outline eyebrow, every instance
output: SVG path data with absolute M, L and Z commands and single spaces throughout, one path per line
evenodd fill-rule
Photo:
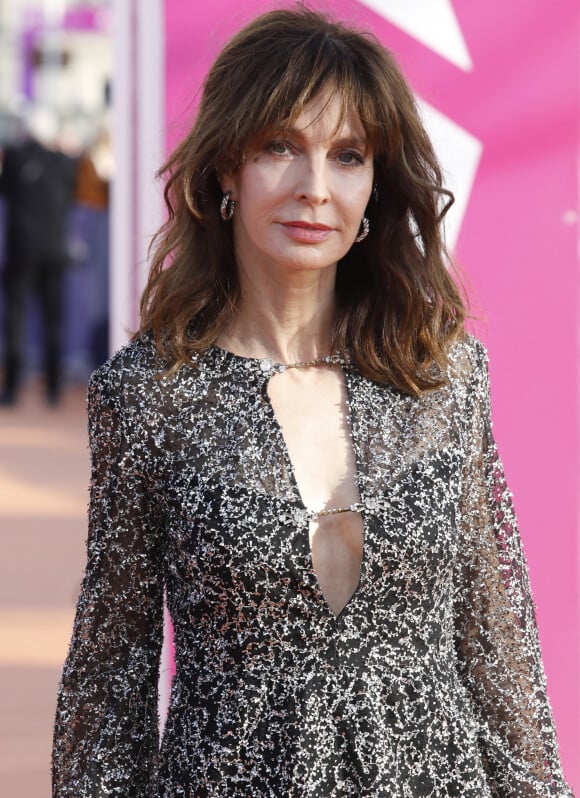
M 354 135 L 352 136 L 348 136 L 338 139 L 335 143 L 339 146 L 349 146 L 358 148 L 366 150 L 367 146 L 367 139 L 359 136 Z
M 368 147 L 368 142 L 367 138 L 352 134 L 340 138 L 333 142 L 336 147 L 352 147 L 360 149 L 366 152 Z M 279 133 L 282 134 L 294 135 L 300 138 L 304 138 L 303 130 L 301 130 L 293 126 L 284 126 L 280 128 Z

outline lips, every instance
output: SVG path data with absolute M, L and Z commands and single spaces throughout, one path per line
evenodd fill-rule
M 282 223 L 282 228 L 288 237 L 294 241 L 301 244 L 316 244 L 325 241 L 332 234 L 332 228 L 320 223 L 313 223 L 295 220 Z
M 333 229 L 323 224 L 298 221 L 289 221 L 282 224 L 287 227 L 292 227 L 306 230 L 329 231 Z

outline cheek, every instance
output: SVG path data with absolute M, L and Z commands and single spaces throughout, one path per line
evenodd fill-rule
M 349 216 L 356 217 L 360 223 L 370 200 L 372 191 L 373 177 L 372 171 L 359 175 L 356 179 L 342 180 L 341 185 L 336 187 L 336 196 L 340 197 L 344 209 L 348 212 Z
M 272 227 L 271 221 L 272 203 L 265 199 L 263 194 L 254 195 L 249 193 L 242 193 L 236 210 L 235 221 L 239 236 L 238 240 L 244 239 L 250 241 L 259 246 L 264 245 L 270 235 Z
M 370 197 L 370 190 L 366 186 L 359 190 L 350 194 L 350 214 L 353 220 L 358 224 L 359 224 L 366 211 Z
M 275 166 L 262 161 L 258 155 L 251 163 L 246 165 L 245 170 L 238 176 L 237 189 L 240 199 L 258 206 L 266 204 L 268 196 L 273 198 L 281 192 L 283 185 L 286 181 L 286 171 L 281 164 Z

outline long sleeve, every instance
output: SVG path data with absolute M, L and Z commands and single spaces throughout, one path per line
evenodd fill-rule
M 91 380 L 88 397 L 89 431 L 92 470 L 89 515 L 88 559 L 78 604 L 72 640 L 59 688 L 53 751 L 53 798 L 96 798 L 100 796 L 148 798 L 155 774 L 158 743 L 157 686 L 162 627 L 161 525 L 149 485 L 147 465 L 148 447 L 140 425 L 138 403 L 127 401 L 119 371 L 106 364 Z
M 479 723 L 480 749 L 493 794 L 497 798 L 537 798 L 572 796 L 562 777 L 553 722 L 547 695 L 532 597 L 511 498 L 491 430 L 487 360 L 484 350 L 478 343 L 467 404 L 472 422 L 466 436 L 467 463 L 463 477 L 463 496 L 461 510 L 461 550 L 456 587 L 456 642 L 462 678 L 472 700 Z

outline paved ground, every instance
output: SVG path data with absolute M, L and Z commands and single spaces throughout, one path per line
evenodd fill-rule
M 14 408 L 0 408 L 0 795 L 4 798 L 44 798 L 50 794 L 50 753 L 56 689 L 72 626 L 73 613 L 84 563 L 87 491 L 89 466 L 87 449 L 84 386 L 69 390 L 58 408 L 45 408 L 37 387 L 32 384 L 26 392 L 20 405 Z

